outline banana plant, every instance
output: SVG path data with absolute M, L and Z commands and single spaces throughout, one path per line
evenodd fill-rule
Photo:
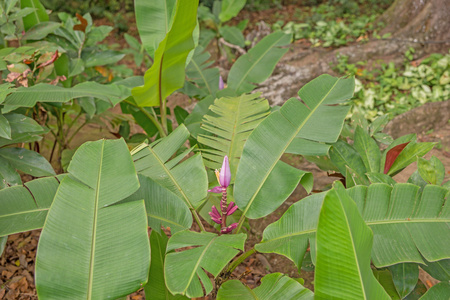
M 274 211 L 293 191 L 305 173 L 284 163 L 279 160 L 284 153 L 304 154 L 304 152 L 327 153 L 330 146 L 324 143 L 332 143 L 336 141 L 342 128 L 345 116 L 350 107 L 344 104 L 352 97 L 354 88 L 354 79 L 335 78 L 328 75 L 322 75 L 310 82 L 301 89 L 298 94 L 302 101 L 292 97 L 278 110 L 272 113 L 259 124 L 250 135 L 245 143 L 237 171 L 234 195 L 236 203 L 243 212 L 237 231 L 241 229 L 245 217 L 254 218 L 260 218 Z M 312 188 L 312 180 L 308 180 L 303 183 L 308 193 Z
M 77 150 L 68 169 L 68 175 L 63 178 L 56 193 L 41 234 L 36 259 L 36 287 L 39 298 L 56 299 L 63 297 L 73 299 L 92 299 L 117 298 L 131 293 L 147 282 L 150 254 L 150 250 L 147 233 L 147 219 L 143 200 L 120 202 L 125 198 L 135 192 L 139 187 L 139 183 L 131 156 L 124 140 L 101 140 L 86 143 Z

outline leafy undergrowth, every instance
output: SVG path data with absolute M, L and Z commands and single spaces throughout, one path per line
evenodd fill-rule
M 449 100 L 450 94 L 450 75 L 449 71 L 450 59 L 450 53 L 445 55 L 434 53 L 424 59 L 412 61 L 412 54 L 410 49 L 406 54 L 406 58 L 405 62 L 402 66 L 398 67 L 393 63 L 377 62 L 370 66 L 367 62 L 358 62 L 354 64 L 349 64 L 347 56 L 338 56 L 338 64 L 333 68 L 342 75 L 354 75 L 356 78 L 356 86 L 354 100 L 354 105 L 352 108 L 351 114 L 358 112 L 362 113 L 367 119 L 372 120 L 381 115 L 388 114 L 392 118 L 405 112 L 429 102 L 437 102 Z
M 345 11 L 334 5 L 323 4 L 306 10 L 297 9 L 295 14 L 298 20 L 293 20 L 286 23 L 281 19 L 274 23 L 271 29 L 276 30 L 281 30 L 286 33 L 293 34 L 295 40 L 307 39 L 314 47 L 339 47 L 355 41 L 360 42 L 367 41 L 370 35 L 380 38 L 376 32 L 376 30 L 382 29 L 383 23 L 376 22 L 377 14 L 383 12 L 378 10 L 371 11 L 367 14 L 355 14 L 356 9 Z

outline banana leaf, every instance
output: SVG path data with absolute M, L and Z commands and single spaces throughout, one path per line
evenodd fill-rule
M 76 152 L 68 168 L 69 173 L 61 182 L 46 220 L 40 239 L 37 253 L 35 278 L 38 297 L 44 299 L 115 299 L 133 292 L 140 288 L 147 280 L 150 256 L 150 250 L 147 231 L 147 219 L 143 200 L 123 203 L 119 202 L 140 188 L 133 162 L 126 144 L 123 140 L 99 140 L 101 141 L 84 143 Z
M 27 182 L 23 185 L 14 186 L 0 190 L 0 236 L 8 235 L 12 234 L 41 228 L 44 224 L 47 214 L 57 190 L 59 183 L 66 175 L 60 175 L 57 177 L 50 177 L 42 178 Z
M 209 95 L 215 96 L 215 94 L 219 88 L 219 69 L 215 67 L 216 68 L 208 68 L 213 62 L 208 62 L 210 55 L 202 46 L 198 46 L 195 50 L 192 58 L 186 69 L 186 75 L 189 80 L 194 82 L 197 85 L 201 92 L 199 96 L 203 98 Z
M 287 48 L 281 48 L 290 44 L 292 37 L 292 35 L 277 31 L 265 37 L 252 48 L 247 54 L 240 56 L 231 68 L 228 77 L 228 87 L 236 91 L 237 95 L 250 92 L 255 88 L 257 83 L 261 83 L 271 75 L 277 63 L 288 50 Z
M 206 232 L 199 233 L 190 231 L 180 231 L 169 239 L 164 269 L 167 287 L 172 294 L 181 294 L 190 297 L 200 297 L 204 296 L 203 287 L 208 295 L 213 287 L 211 282 L 205 271 L 216 277 L 235 255 L 239 253 L 239 250 L 243 250 L 246 237 L 246 234 L 230 235 L 223 235 L 219 236 L 215 234 Z M 198 246 L 181 252 L 173 252 L 173 250 L 185 247 L 191 247 Z
M 152 231 L 149 238 L 151 247 L 151 261 L 148 278 L 149 278 L 148 283 L 144 287 L 146 299 L 163 299 L 167 300 L 184 299 L 188 299 L 187 297 L 180 295 L 172 295 L 168 290 L 165 283 L 164 269 L 165 257 L 166 247 L 167 249 L 168 238 L 163 231 L 159 235 L 156 231 Z
M 220 288 L 217 295 L 217 300 L 232 300 L 236 299 L 245 300 L 260 300 L 283 299 L 310 300 L 314 299 L 313 292 L 303 286 L 297 281 L 281 273 L 274 273 L 264 276 L 261 280 L 261 285 L 254 289 L 251 289 L 238 280 L 227 280 Z
M 185 202 L 192 211 L 206 198 L 208 186 L 207 175 L 200 154 L 196 154 L 181 162 L 180 162 L 192 149 L 187 150 L 170 160 L 170 159 L 182 145 L 186 142 L 190 135 L 189 132 L 184 125 L 181 125 L 168 136 L 149 145 L 143 144 L 139 146 L 132 151 L 133 159 L 135 162 L 136 170 L 141 174 L 147 176 L 162 186 L 173 192 Z
M 431 185 L 426 185 L 421 193 L 419 187 L 411 184 L 398 183 L 393 187 L 387 184 L 377 183 L 368 187 L 358 186 L 348 189 L 347 193 L 353 198 L 364 220 L 374 233 L 374 239 L 372 251 L 372 260 L 375 266 L 379 268 L 405 262 L 425 263 L 422 257 L 431 262 L 450 258 L 450 249 L 448 245 L 450 214 L 450 204 L 448 200 L 448 190 L 442 187 Z M 310 196 L 292 205 L 280 219 L 266 228 L 263 234 L 263 240 L 255 246 L 258 251 L 268 253 L 278 253 L 286 256 L 291 259 L 299 268 L 309 243 L 311 250 L 311 256 L 314 263 L 316 259 L 316 234 L 318 218 L 325 193 Z
M 346 192 L 341 182 L 336 181 L 332 190 L 327 193 L 323 201 L 319 217 L 316 242 L 317 248 L 317 254 L 314 283 L 315 289 L 315 299 L 344 299 L 348 300 L 371 299 L 391 299 L 376 279 L 371 269 L 370 255 L 372 246 L 373 234 L 362 218 L 355 203 Z
M 83 82 L 71 88 L 65 88 L 48 84 L 41 83 L 31 87 L 21 87 L 17 89 L 5 99 L 4 103 L 5 107 L 1 111 L 5 113 L 15 109 L 18 107 L 33 107 L 38 102 L 66 102 L 73 99 L 83 97 L 91 97 L 108 102 L 112 107 L 129 96 L 129 89 L 123 86 L 119 86 L 114 84 L 106 85 L 99 84 L 95 82 Z
M 171 28 L 177 0 L 162 0 L 158 1 L 136 0 L 135 5 L 136 23 L 139 33 L 140 38 L 144 47 L 151 57 L 153 58 L 156 50 L 159 44 L 164 38 Z M 150 23 L 149 20 L 153 20 Z
M 144 199 L 145 203 L 149 226 L 157 233 L 161 235 L 161 226 L 168 227 L 171 229 L 171 233 L 173 234 L 181 230 L 189 229 L 192 224 L 192 216 L 186 204 L 174 193 L 163 187 L 147 176 L 139 174 L 140 187 L 138 191 L 123 201 L 134 201 Z
M 136 87 L 132 89 L 132 94 L 139 106 L 160 106 L 170 94 L 184 85 L 185 77 L 185 66 L 188 55 L 194 47 L 193 32 L 197 24 L 197 12 L 198 0 L 187 0 L 183 1 L 177 1 L 175 14 L 172 27 L 165 37 L 160 43 L 155 53 L 154 63 L 150 69 L 148 69 L 144 76 L 145 82 L 143 86 Z
M 288 183 L 282 179 L 288 179 L 296 173 L 294 167 L 280 169 L 283 165 L 277 162 L 295 139 L 302 139 L 311 142 L 318 142 L 331 143 L 336 141 L 342 128 L 344 119 L 349 109 L 348 105 L 337 105 L 346 103 L 348 99 L 352 97 L 354 88 L 354 78 L 341 79 L 326 75 L 322 75 L 304 86 L 298 93 L 303 102 L 295 98 L 291 98 L 278 110 L 272 113 L 255 128 L 246 141 L 236 175 L 234 194 L 237 206 L 243 211 L 243 215 L 252 214 L 253 207 L 257 199 L 262 202 L 260 206 L 268 205 L 273 202 L 281 203 L 286 199 L 284 195 L 289 195 L 296 187 L 295 182 Z M 264 191 L 280 194 L 275 198 L 261 197 Z M 305 187 L 309 193 L 313 187 L 310 180 Z M 282 178 L 275 178 L 273 171 L 279 172 Z M 271 183 L 270 179 L 278 179 Z M 265 213 L 271 213 L 268 209 Z M 298 176 L 303 175 L 297 172 Z
M 229 158 L 232 179 L 234 179 L 239 161 L 245 142 L 250 134 L 261 122 L 269 113 L 270 108 L 267 100 L 260 98 L 260 93 L 248 95 L 242 95 L 238 97 L 226 97 L 215 100 L 214 104 L 209 107 L 210 112 L 204 116 L 201 128 L 211 135 L 200 134 L 198 137 L 198 142 L 209 147 L 202 150 L 202 156 L 204 157 L 206 166 L 215 169 L 219 169 L 222 164 L 223 158 L 226 154 Z

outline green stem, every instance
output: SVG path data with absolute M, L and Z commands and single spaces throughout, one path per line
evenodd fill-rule
M 228 273 L 232 273 L 236 267 L 240 264 L 247 258 L 251 255 L 257 252 L 253 247 L 252 249 L 251 249 L 244 253 L 240 256 L 234 261 L 230 264 L 227 270 Z
M 236 233 L 239 233 L 243 224 L 243 223 L 245 219 L 245 215 L 243 213 L 241 217 L 239 220 L 238 225 L 236 231 Z
M 148 111 L 143 108 L 138 106 L 131 102 L 126 100 L 124 100 L 124 102 L 139 109 L 145 116 L 149 118 L 156 127 L 161 137 L 163 137 L 167 136 L 161 125 L 154 116 L 151 115 Z
M 191 209 L 191 213 L 193 214 L 194 218 L 199 226 L 201 231 L 204 232 L 206 231 L 200 219 L 200 218 L 195 209 Z

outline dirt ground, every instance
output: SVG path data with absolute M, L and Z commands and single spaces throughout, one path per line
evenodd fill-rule
M 41 230 L 32 231 L 9 236 L 4 252 L 0 258 L 0 299 L 37 299 L 34 281 L 34 271 L 36 250 Z M 314 273 L 302 270 L 299 274 L 293 263 L 288 259 L 276 254 L 265 254 L 257 253 L 249 257 L 244 263 L 237 267 L 233 274 L 233 278 L 239 278 L 251 288 L 258 286 L 262 277 L 269 273 L 278 272 L 284 273 L 292 277 L 302 277 L 305 281 L 305 286 L 313 290 Z M 412 128 L 412 132 L 418 133 L 418 140 L 422 142 L 429 141 L 436 142 L 438 146 L 425 157 L 429 158 L 434 155 L 443 161 L 446 168 L 446 180 L 450 180 L 450 124 L 448 120 L 443 126 L 439 126 L 425 132 L 419 129 Z M 269 216 L 260 220 L 250 221 L 251 229 L 246 246 L 247 250 L 262 239 L 262 233 L 266 226 L 280 218 L 290 205 L 308 195 L 300 185 L 282 206 Z M 324 190 L 336 179 L 300 157 L 289 156 L 285 155 L 283 160 L 300 169 L 314 173 L 314 190 Z M 99 125 L 90 125 L 80 134 L 80 138 L 74 143 L 78 144 L 90 140 L 95 140 L 102 137 L 114 138 L 105 128 L 101 131 Z M 280 15 L 293 16 L 294 8 L 289 6 L 283 11 L 279 11 L 279 16 L 275 15 L 276 9 L 262 13 L 246 12 L 240 18 L 249 18 L 254 25 L 259 17 L 266 21 L 273 14 L 278 20 Z M 415 165 L 411 165 L 394 178 L 400 182 L 405 182 L 415 169 Z M 126 297 L 133 300 L 144 299 L 142 290 Z M 429 287 L 435 282 L 422 273 L 421 280 Z M 136 37 L 136 28 L 132 27 L 130 32 Z M 144 69 L 137 69 L 135 74 L 143 74 Z M 112 36 L 110 42 L 117 42 L 117 36 Z M 181 103 L 186 100 L 182 97 L 177 100 Z M 118 43 L 123 44 L 121 38 Z M 299 52 L 303 48 L 299 47 Z

